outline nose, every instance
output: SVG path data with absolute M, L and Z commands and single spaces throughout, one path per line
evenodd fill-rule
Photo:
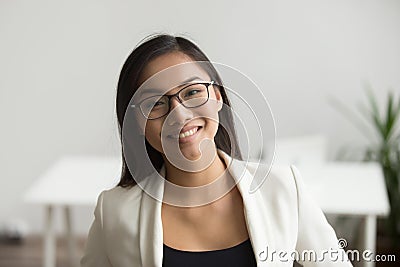
M 184 124 L 187 120 L 191 119 L 193 116 L 192 112 L 187 108 L 183 106 L 177 97 L 175 96 L 170 99 L 170 112 L 167 119 L 168 119 L 168 125 L 172 126 L 176 124 L 180 125 Z
M 180 104 L 181 104 L 179 100 L 177 95 L 175 96 L 170 99 L 170 104 L 169 102 L 170 106 L 171 110 L 172 110 Z

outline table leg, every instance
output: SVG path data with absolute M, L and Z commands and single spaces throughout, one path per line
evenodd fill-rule
M 71 210 L 69 206 L 65 206 L 64 209 L 65 220 L 66 232 L 67 243 L 68 251 L 69 264 L 74 267 L 79 265 L 78 264 L 76 260 L 75 247 L 75 242 L 73 234 L 72 223 Z
M 376 256 L 376 245 L 377 225 L 377 217 L 373 215 L 367 215 L 364 220 L 364 229 L 363 227 L 364 241 L 363 248 L 364 250 L 368 250 L 372 252 L 372 254 L 371 258 Z M 376 262 L 372 261 L 365 261 L 365 267 L 374 267 Z
M 54 225 L 54 217 L 53 215 L 54 207 L 50 205 L 48 205 L 47 207 L 46 205 L 45 218 L 45 223 L 44 244 L 44 267 L 55 267 L 56 263 L 56 253 L 55 246 Z

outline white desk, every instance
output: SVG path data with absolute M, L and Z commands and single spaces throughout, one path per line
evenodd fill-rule
M 308 189 L 318 203 L 322 210 L 327 214 L 359 216 L 363 216 L 364 226 L 361 230 L 363 231 L 363 241 L 362 250 L 369 250 L 374 253 L 376 252 L 376 243 L 377 221 L 377 216 L 388 216 L 390 208 L 384 177 L 381 167 L 376 163 L 370 162 L 366 163 L 362 162 L 328 162 L 321 165 L 313 166 L 309 165 L 296 165 L 299 170 Z M 373 267 L 375 262 L 365 262 L 363 266 Z
M 87 205 L 94 206 L 100 192 L 105 189 L 114 187 L 120 178 L 121 164 L 120 159 L 95 157 L 67 157 L 58 161 L 45 173 L 35 183 L 26 194 L 26 201 L 43 205 L 47 207 L 45 231 L 44 267 L 55 267 L 55 238 L 53 230 L 53 209 L 58 206 L 64 209 L 70 259 L 74 259 L 74 242 L 72 232 L 70 207 L 76 205 Z M 309 190 L 325 213 L 341 215 L 355 215 L 364 216 L 365 226 L 363 233 L 365 238 L 363 247 L 375 252 L 376 240 L 376 222 L 377 216 L 386 216 L 389 211 L 389 205 L 383 175 L 379 166 L 374 163 L 336 163 L 331 162 L 312 166 L 302 165 L 296 165 L 300 172 Z M 71 265 L 77 266 L 78 262 L 71 262 Z M 365 266 L 374 266 L 373 261 Z
M 63 208 L 65 218 L 66 234 L 68 241 L 68 252 L 71 266 L 79 266 L 75 256 L 75 244 L 71 222 L 71 214 L 70 210 L 72 206 L 95 206 L 99 193 L 105 189 L 114 187 L 119 182 L 122 161 L 118 158 L 76 156 L 61 158 L 40 177 L 35 182 L 25 195 L 25 201 L 36 204 L 42 205 L 46 207 L 46 214 L 44 230 L 44 267 L 55 267 L 56 263 L 56 259 L 54 225 L 54 208 L 59 207 Z

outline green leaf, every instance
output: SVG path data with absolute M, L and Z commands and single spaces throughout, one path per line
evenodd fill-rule
M 355 113 L 346 106 L 342 101 L 337 98 L 333 96 L 329 96 L 328 99 L 328 103 L 346 118 L 351 124 L 353 126 L 368 140 L 370 140 L 371 136 L 366 135 L 369 131 L 367 126 L 360 121 L 360 118 L 357 117 Z
M 391 137 L 391 134 L 395 131 L 396 121 L 399 115 L 399 107 L 394 103 L 394 99 L 393 92 L 391 91 L 389 92 L 387 108 L 386 127 L 386 140 L 389 141 Z
M 394 104 L 393 108 L 392 109 L 392 117 L 391 134 L 389 138 L 393 135 L 397 134 L 396 133 L 396 130 L 398 130 L 398 122 L 400 122 L 400 96 L 399 96 L 397 104 Z M 399 134 L 397 138 L 400 137 L 400 134 Z M 394 100 L 393 101 L 394 103 Z M 395 141 L 396 143 L 396 140 Z
M 385 124 L 385 134 L 384 136 L 385 140 L 388 140 L 392 129 L 393 118 L 392 114 L 393 100 L 393 96 L 392 92 L 389 92 L 388 96 L 387 105 L 387 110 Z
M 376 100 L 371 88 L 369 87 L 366 88 L 368 100 L 372 109 L 367 115 L 370 115 L 370 119 L 373 124 L 374 128 L 378 131 L 378 133 L 384 143 L 386 140 L 385 135 L 386 137 L 386 128 L 384 122 L 380 119 L 380 115 Z

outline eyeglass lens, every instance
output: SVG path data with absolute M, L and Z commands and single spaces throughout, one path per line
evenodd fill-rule
M 193 84 L 186 87 L 179 92 L 179 97 L 182 102 L 183 106 L 188 108 L 192 108 L 200 106 L 207 102 L 208 98 L 208 84 L 202 84 Z M 161 117 L 165 115 L 169 112 L 169 98 L 164 95 L 162 96 L 154 96 L 147 98 L 141 103 L 140 107 L 143 113 L 147 118 L 152 119 Z

